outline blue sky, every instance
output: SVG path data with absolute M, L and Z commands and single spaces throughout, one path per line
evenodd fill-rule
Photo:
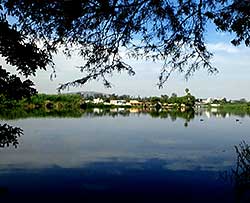
M 187 81 L 185 80 L 184 75 L 178 72 L 172 74 L 170 78 L 162 89 L 157 88 L 158 77 L 162 66 L 161 62 L 138 61 L 129 59 L 124 59 L 131 65 L 132 65 L 136 72 L 135 76 L 128 76 L 127 73 L 115 74 L 109 78 L 113 85 L 113 87 L 108 89 L 103 86 L 102 81 L 92 81 L 80 88 L 70 88 L 69 92 L 82 91 L 95 91 L 107 93 L 125 94 L 129 94 L 133 96 L 146 96 L 166 94 L 169 95 L 174 92 L 183 96 L 185 88 L 189 88 L 192 94 L 200 98 L 214 97 L 219 98 L 225 97 L 229 99 L 245 98 L 250 100 L 250 93 L 249 89 L 250 85 L 250 62 L 249 58 L 250 54 L 250 48 L 246 48 L 245 46 L 235 47 L 230 44 L 230 40 L 234 37 L 226 33 L 215 32 L 215 29 L 210 25 L 206 34 L 207 44 L 210 51 L 214 53 L 214 57 L 212 63 L 219 69 L 219 73 L 210 76 L 205 69 L 200 69 Z M 75 67 L 83 64 L 83 61 L 80 57 L 74 56 L 68 59 L 61 53 L 54 56 L 54 61 L 56 65 L 56 70 L 57 76 L 52 82 L 50 79 L 50 75 L 52 71 L 49 67 L 47 71 L 38 71 L 37 76 L 31 78 L 34 82 L 39 92 L 48 93 L 57 93 L 56 89 L 60 83 L 64 83 L 76 79 L 80 78 L 82 73 Z M 10 72 L 15 73 L 14 68 L 4 64 L 4 60 L 0 57 L 0 61 Z

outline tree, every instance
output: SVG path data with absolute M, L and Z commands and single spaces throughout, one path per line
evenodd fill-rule
M 19 100 L 23 98 L 23 97 L 28 98 L 37 93 L 37 91 L 31 86 L 33 86 L 33 82 L 29 80 L 21 81 L 20 78 L 14 75 L 10 75 L 10 73 L 5 70 L 2 69 L 2 66 L 0 66 L 0 105 L 7 101 L 12 100 Z M 23 134 L 23 130 L 21 129 L 22 128 L 9 126 L 8 124 L 0 124 L 0 147 L 4 147 L 12 145 L 17 148 L 18 142 L 18 137 L 19 137 Z
M 131 95 L 125 95 L 125 94 L 117 97 L 119 98 L 117 99 L 129 101 L 131 99 L 130 96 Z
M 241 98 L 239 102 L 242 103 L 246 103 L 248 101 L 244 98 Z
M 195 104 L 196 99 L 194 98 L 196 97 L 192 96 L 189 92 L 189 94 L 183 97 L 183 103 L 188 107 L 192 107 L 193 108 Z
M 169 103 L 176 103 L 178 99 L 178 98 L 176 93 L 172 93 L 170 98 L 168 100 Z
M 185 90 L 185 92 L 188 96 L 189 92 L 189 89 L 187 88 Z
M 160 102 L 160 98 L 155 96 L 151 97 L 150 96 L 149 100 L 152 104 L 156 104 Z
M 211 73 L 217 71 L 216 67 L 212 66 L 210 62 L 212 55 L 206 47 L 205 40 L 206 24 L 213 23 L 218 31 L 234 33 L 234 38 L 231 42 L 236 46 L 244 42 L 246 46 L 250 46 L 250 4 L 249 0 L 128 0 L 57 0 L 30 1 L 0 0 L 0 55 L 5 57 L 6 62 L 16 67 L 21 74 L 28 76 L 35 73 L 37 69 L 44 69 L 49 65 L 53 67 L 52 54 L 57 53 L 59 49 L 63 49 L 64 53 L 69 56 L 75 51 L 84 59 L 83 65 L 78 68 L 86 74 L 79 79 L 60 85 L 59 90 L 72 86 L 82 85 L 93 79 L 102 79 L 106 86 L 110 86 L 110 82 L 106 79 L 106 75 L 118 71 L 126 71 L 131 75 L 135 74 L 133 68 L 122 60 L 119 51 L 122 47 L 130 57 L 165 61 L 159 76 L 159 88 L 163 85 L 173 71 L 183 72 L 187 78 L 195 71 L 201 67 L 205 68 Z
M 161 103 L 167 103 L 169 98 L 169 96 L 167 95 L 161 95 Z
M 23 98 L 23 97 L 28 98 L 37 93 L 37 92 L 32 86 L 34 85 L 32 81 L 29 80 L 29 79 L 22 82 L 19 77 L 18 77 L 14 75 L 10 75 L 10 73 L 3 69 L 2 70 L 2 66 L 0 66 L 0 95 L 2 95 L 7 99 L 15 100 L 19 100 Z
M 228 171 L 222 176 L 226 182 L 231 184 L 234 189 L 236 202 L 249 202 L 249 191 L 250 171 L 250 162 L 249 158 L 250 154 L 250 147 L 246 142 L 242 141 L 239 145 L 235 146 L 236 156 L 236 163 L 232 166 L 235 166 L 229 171 Z
M 227 99 L 226 98 L 222 98 L 224 99 L 220 99 L 222 100 L 220 101 L 222 104 L 226 104 L 227 103 Z
M 171 96 L 171 98 L 176 98 L 177 96 L 177 94 L 176 93 L 172 93 Z
M 109 99 L 112 100 L 117 100 L 118 99 L 118 95 L 117 95 L 114 93 L 110 95 Z

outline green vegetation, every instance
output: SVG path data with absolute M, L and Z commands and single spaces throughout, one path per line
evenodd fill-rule
M 217 109 L 217 113 L 221 114 L 222 116 L 226 116 L 226 114 L 232 115 L 236 115 L 241 116 L 250 115 L 250 102 L 243 98 L 239 100 L 229 100 L 228 102 L 226 98 L 224 98 L 219 100 L 217 99 L 213 100 L 212 103 L 204 105 L 209 109 L 215 108 Z M 214 113 L 216 113 L 215 111 Z
M 188 120 L 192 117 L 193 108 L 196 100 L 195 97 L 190 94 L 189 89 L 185 88 L 186 95 L 178 97 L 176 93 L 172 93 L 171 96 L 165 95 L 140 98 L 142 97 L 132 97 L 128 95 L 123 95 L 119 96 L 115 94 L 109 95 L 97 95 L 85 98 L 84 98 L 79 94 L 59 94 L 55 95 L 39 94 L 17 100 L 13 99 L 7 99 L 2 93 L 0 96 L 0 118 L 5 119 L 23 118 L 32 117 L 44 117 L 48 116 L 57 117 L 79 117 L 87 113 L 95 113 L 92 109 L 96 108 L 101 109 L 104 114 L 108 113 L 109 114 L 116 115 L 112 109 L 121 108 L 127 109 L 132 108 L 140 109 L 140 112 L 149 112 L 151 116 L 154 116 L 163 118 L 168 116 L 175 120 L 178 117 L 182 117 Z M 218 113 L 225 117 L 228 114 L 238 115 L 241 116 L 250 115 L 250 103 L 243 99 L 228 102 L 226 98 L 219 100 L 214 99 L 212 103 L 207 105 L 208 109 L 216 107 Z M 138 102 L 137 106 L 129 105 L 115 105 L 110 103 L 111 100 L 125 100 L 128 104 L 132 100 Z M 95 99 L 99 98 L 99 103 L 96 103 Z M 216 106 L 212 105 L 216 103 Z
M 138 113 L 148 113 L 153 117 L 165 118 L 170 117 L 174 121 L 177 117 L 181 117 L 188 121 L 192 118 L 193 107 L 195 102 L 195 97 L 193 96 L 186 89 L 186 96 L 178 97 L 174 92 L 170 98 L 166 94 L 159 97 L 147 97 L 143 98 L 137 97 L 137 98 L 124 95 L 119 96 L 114 94 L 102 96 L 103 95 L 97 95 L 94 97 L 82 98 L 80 94 L 61 94 L 55 95 L 37 94 L 30 97 L 17 100 L 6 99 L 3 95 L 0 103 L 0 118 L 6 120 L 11 119 L 35 117 L 80 117 L 84 115 L 87 116 L 102 116 L 107 115 L 112 116 L 121 115 L 126 116 L 130 114 L 129 108 L 136 108 Z M 125 105 L 116 105 L 109 103 L 112 100 L 123 100 L 127 102 Z M 135 107 L 127 104 L 131 100 L 137 101 L 139 104 Z M 101 103 L 95 103 L 94 99 L 98 98 Z M 121 111 L 116 111 L 119 108 L 125 109 Z M 96 112 L 94 109 L 100 109 Z
M 82 100 L 81 96 L 76 94 L 52 95 L 41 94 L 37 94 L 37 95 L 31 97 L 30 99 L 26 99 L 22 101 L 21 102 L 34 105 L 37 107 L 44 106 L 42 105 L 47 105 L 50 101 L 53 105 L 55 104 L 60 106 L 60 105 L 67 108 L 68 107 L 72 107 L 78 105 L 79 105 Z
M 29 79 L 22 82 L 20 78 L 15 75 L 11 75 L 10 72 L 8 72 L 2 68 L 1 64 L 0 67 L 0 99 L 5 101 L 8 100 L 19 100 L 23 98 L 28 98 L 37 93 L 36 89 L 32 87 L 34 86 L 33 82 L 29 80 Z
M 22 107 L 26 109 L 30 109 L 43 107 L 60 109 L 61 108 L 68 108 L 77 107 L 79 106 L 82 99 L 79 95 L 75 94 L 59 95 L 58 95 L 37 94 L 35 95 L 28 98 L 24 98 L 20 100 L 14 100 L 6 99 L 6 98 L 2 96 L 2 98 L 0 102 L 0 106 L 6 106 L 10 108 L 13 107 Z
M 81 96 L 76 94 L 56 95 L 37 94 L 29 98 L 25 98 L 20 100 L 10 100 L 5 98 L 0 100 L 0 118 L 5 119 L 15 119 L 19 118 L 38 117 L 49 117 L 47 116 L 56 117 L 80 117 L 82 114 L 82 110 L 80 107 L 82 100 Z
M 218 108 L 218 112 L 221 114 L 228 114 L 226 113 L 239 116 L 243 117 L 247 115 L 250 116 L 250 103 L 234 103 L 230 104 L 228 103 L 226 104 L 220 105 Z
M 60 94 L 56 95 L 36 94 L 32 96 L 25 98 L 19 98 L 19 100 L 14 99 L 10 99 L 6 97 L 2 94 L 0 97 L 0 107 L 11 109 L 21 107 L 25 109 L 36 109 L 40 108 L 55 109 L 59 111 L 63 109 L 76 109 L 80 108 L 84 109 L 95 108 L 115 108 L 120 107 L 125 108 L 129 108 L 134 105 L 128 102 L 132 100 L 137 102 L 136 104 L 137 108 L 155 108 L 159 109 L 163 108 L 184 109 L 182 108 L 188 109 L 193 108 L 195 104 L 195 97 L 190 94 L 186 88 L 186 96 L 178 97 L 174 92 L 170 98 L 166 95 L 162 95 L 159 97 L 146 97 L 142 98 L 138 97 L 131 97 L 128 95 L 123 95 L 119 96 L 114 94 L 106 96 L 98 95 L 85 98 L 82 98 L 80 94 Z M 121 100 L 125 103 L 115 105 L 114 103 L 109 102 L 113 100 Z M 96 99 L 100 100 L 97 102 L 94 100 Z

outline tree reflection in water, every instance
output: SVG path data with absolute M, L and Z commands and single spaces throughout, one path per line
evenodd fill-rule
M 235 146 L 236 154 L 237 158 L 236 165 L 229 173 L 227 172 L 222 176 L 224 177 L 226 181 L 230 181 L 234 189 L 235 193 L 235 202 L 238 203 L 249 203 L 250 201 L 250 146 L 244 141 L 237 146 Z
M 237 157 L 237 163 L 235 169 L 232 170 L 232 175 L 233 179 L 232 179 L 234 184 L 236 195 L 236 202 L 250 202 L 250 147 L 246 142 L 242 142 L 239 146 L 235 146 Z
M 16 148 L 19 143 L 18 140 L 18 136 L 19 138 L 22 134 L 23 136 L 23 130 L 21 128 L 17 127 L 13 127 L 5 123 L 6 124 L 1 125 L 0 123 L 0 146 L 1 148 L 6 147 L 10 147 L 8 146 L 12 145 Z

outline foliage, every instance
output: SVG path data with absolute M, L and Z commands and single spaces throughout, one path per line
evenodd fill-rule
M 167 95 L 161 95 L 161 97 L 160 102 L 163 103 L 167 103 L 169 98 L 169 96 Z
M 5 101 L 3 96 L 0 95 L 0 98 L 2 98 L 2 102 L 0 104 L 3 108 L 17 108 L 19 107 L 31 109 L 36 108 L 45 107 L 50 109 L 53 108 L 59 109 L 64 108 L 81 108 L 85 109 L 90 108 L 114 108 L 119 107 L 114 105 L 108 105 L 104 103 L 93 103 L 94 96 L 91 101 L 91 97 L 86 98 L 86 100 L 82 98 L 79 94 L 63 94 L 53 95 L 41 94 L 37 94 L 28 98 L 24 98 L 21 100 L 16 101 L 14 100 L 9 100 Z M 140 107 L 147 106 L 149 104 L 159 108 L 163 105 L 171 103 L 176 104 L 176 108 L 180 108 L 183 103 L 187 107 L 193 107 L 195 103 L 195 98 L 190 93 L 182 97 L 168 97 L 167 95 L 163 95 L 160 97 L 155 96 L 146 98 L 137 98 L 133 97 L 133 98 L 128 95 L 120 95 L 112 94 L 108 96 L 104 96 L 100 97 L 104 102 L 108 102 L 113 99 L 124 100 L 128 102 L 132 99 L 136 100 L 141 101 Z M 122 105 L 123 108 L 131 107 L 130 105 L 126 106 Z
M 12 144 L 15 147 L 17 147 L 18 143 L 18 137 L 19 137 L 23 134 L 23 130 L 17 127 L 13 127 L 8 125 L 9 124 L 5 124 L 1 125 L 0 123 L 0 147 L 8 147 Z
M 156 103 L 160 102 L 161 99 L 159 97 L 153 96 L 155 97 L 151 97 L 149 98 L 149 102 L 151 102 L 153 104 L 158 104 Z
M 46 101 L 55 102 L 67 103 L 72 105 L 75 104 L 79 103 L 82 100 L 80 95 L 76 94 L 64 94 L 52 95 L 42 94 L 38 94 L 33 96 L 27 101 L 28 100 L 23 101 L 26 102 L 26 101 L 32 104 L 39 105 L 43 105 Z
M 232 172 L 227 172 L 225 173 L 223 178 L 226 180 L 230 180 L 234 188 L 235 192 L 235 197 L 236 201 L 234 202 L 249 202 L 250 200 L 250 172 L 250 146 L 244 141 L 237 146 L 235 146 L 236 154 L 237 158 L 236 165 L 231 171 Z
M 239 146 L 235 146 L 236 151 L 237 155 L 237 162 L 236 167 L 233 171 L 233 173 L 235 177 L 235 183 L 236 187 L 239 187 L 245 185 L 250 186 L 250 148 L 248 144 L 244 142 L 242 142 Z
M 27 37 L 22 32 L 18 31 L 16 25 L 11 26 L 7 20 L 6 16 L 1 8 L 1 3 L 0 6 L 0 56 L 5 57 L 5 61 L 9 64 L 16 67 L 18 71 L 26 77 L 32 74 L 35 75 L 36 69 L 45 69 L 47 64 L 52 63 L 51 58 L 48 52 L 45 52 L 45 50 L 39 49 L 35 43 L 35 41 L 31 42 L 31 41 L 27 42 Z
M 230 104 L 229 102 L 228 104 L 224 104 L 220 105 L 217 109 L 220 114 L 231 114 L 236 115 L 242 117 L 246 116 L 250 116 L 250 105 L 247 103 L 243 104 L 239 103 Z
M 178 97 L 176 93 L 172 93 L 170 98 L 168 95 L 161 95 L 160 97 L 154 96 L 146 98 L 141 98 L 140 100 L 144 102 L 149 102 L 154 105 L 160 102 L 162 105 L 167 104 L 176 104 L 177 107 L 179 107 L 182 105 L 180 104 L 185 104 L 186 107 L 194 107 L 196 98 L 190 94 L 189 89 L 188 92 L 185 96 L 182 96 Z
M 37 92 L 32 86 L 34 85 L 32 81 L 28 80 L 26 80 L 22 82 L 19 77 L 18 77 L 14 75 L 10 75 L 10 73 L 3 69 L 2 70 L 2 66 L 0 66 L 0 94 L 3 100 L 2 101 L 7 99 L 15 100 L 19 100 L 25 97 L 26 98 L 28 98 L 37 93 Z
M 61 49 L 69 56 L 75 51 L 84 59 L 84 64 L 78 68 L 87 74 L 75 81 L 60 85 L 59 90 L 66 88 L 70 85 L 75 86 L 84 84 L 88 81 L 95 79 L 103 79 L 105 85 L 110 87 L 110 83 L 106 78 L 106 74 L 111 74 L 115 71 L 126 71 L 131 75 L 135 74 L 133 68 L 124 62 L 119 52 L 123 48 L 129 57 L 157 60 L 163 60 L 163 65 L 159 78 L 159 86 L 161 87 L 173 71 L 184 72 L 187 79 L 196 70 L 201 67 L 206 68 L 210 73 L 218 71 L 210 62 L 212 55 L 207 49 L 205 41 L 206 25 L 213 23 L 218 31 L 234 33 L 235 38 L 231 41 L 235 46 L 243 42 L 246 46 L 250 46 L 250 17 L 249 13 L 250 5 L 249 0 L 171 0 L 167 1 L 161 0 L 77 0 L 57 1 L 53 0 L 29 1 L 0 0 L 0 55 L 5 57 L 9 64 L 16 66 L 18 70 L 26 76 L 34 74 L 37 69 L 43 69 L 50 63 L 53 67 L 52 54 Z
M 180 97 L 174 96 L 173 98 L 173 96 L 168 99 L 168 103 L 175 103 L 180 105 L 181 104 L 185 104 L 186 106 L 193 107 L 195 103 L 195 97 L 190 94 L 187 94 L 187 95 Z

